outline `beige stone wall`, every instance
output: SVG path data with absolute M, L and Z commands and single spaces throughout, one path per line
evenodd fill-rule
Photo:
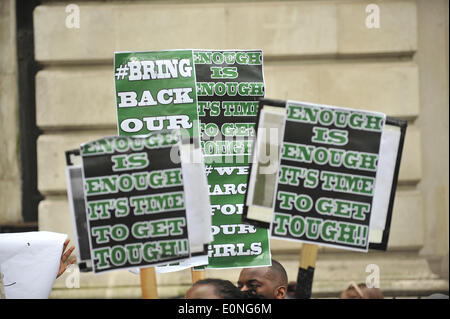
M 0 159 L 0 224 L 10 224 L 17 223 L 22 221 L 21 205 L 21 189 L 19 147 L 19 133 L 17 89 L 17 70 L 15 1 L 11 0 L 0 1 L 0 113 L 0 127 L 2 132 L 0 135 L 0 148 L 1 152 Z
M 438 60 L 433 61 L 434 43 L 443 39 L 445 26 L 436 22 L 434 15 L 445 16 L 441 10 L 444 2 L 388 1 L 188 1 L 181 5 L 179 1 L 119 2 L 77 2 L 80 9 L 80 28 L 67 28 L 65 7 L 72 2 L 54 1 L 40 5 L 34 10 L 35 59 L 45 67 L 36 75 L 36 123 L 44 133 L 38 138 L 38 189 L 46 197 L 39 207 L 39 229 L 69 233 L 73 237 L 65 192 L 64 151 L 76 147 L 82 142 L 116 132 L 116 115 L 114 95 L 113 51 L 127 51 L 194 48 L 229 49 L 264 49 L 264 69 L 268 98 L 298 100 L 380 111 L 409 121 L 393 217 L 389 250 L 385 255 L 386 287 L 392 287 L 392 278 L 407 281 L 403 289 L 421 289 L 425 279 L 437 284 L 436 275 L 430 272 L 420 255 L 441 256 L 448 254 L 448 176 L 448 146 L 442 146 L 441 141 L 448 141 L 448 89 L 442 76 L 441 60 L 446 58 L 448 71 L 448 51 L 441 53 Z M 321 249 L 319 255 L 322 271 L 318 271 L 313 291 L 339 291 L 352 277 L 352 263 L 363 263 L 378 256 L 371 253 L 364 257 L 359 254 L 348 254 L 330 249 Z M 99 276 L 83 275 L 81 279 L 93 296 L 139 296 L 138 278 L 126 272 Z M 272 251 L 286 262 L 291 280 L 295 280 L 299 245 L 272 240 Z M 174 296 L 187 287 L 190 279 L 188 271 L 175 275 L 158 277 L 161 293 L 165 296 Z M 380 9 L 380 28 L 370 29 L 366 27 L 366 5 L 376 3 Z M 328 270 L 334 269 L 327 256 L 342 262 L 347 275 L 340 274 L 335 286 L 331 284 Z M 398 275 L 398 268 L 415 262 L 417 275 Z M 54 297 L 63 297 L 76 292 L 65 290 L 62 278 L 57 282 Z M 207 272 L 236 279 L 235 271 Z M 433 72 L 439 72 L 439 92 L 434 92 L 435 80 Z M 439 287 L 448 289 L 448 282 L 438 282 Z M 426 23 L 434 23 L 429 33 L 425 28 Z M 436 120 L 438 124 L 439 139 L 434 132 Z M 430 100 L 434 103 L 432 113 L 429 108 Z M 432 156 L 433 152 L 439 152 L 439 157 Z M 358 276 L 363 278 L 363 267 Z
M 449 273 L 449 142 L 449 62 L 448 41 L 449 19 L 448 15 L 449 1 L 420 1 L 418 3 L 418 17 L 421 27 L 418 34 L 419 42 L 419 49 L 415 59 L 419 67 L 420 77 L 420 101 L 421 109 L 418 126 L 422 133 L 421 151 L 423 160 L 423 176 L 418 188 L 423 193 L 424 213 L 425 217 L 424 224 L 425 232 L 424 245 L 421 254 L 429 257 L 432 266 L 435 271 L 448 279 Z

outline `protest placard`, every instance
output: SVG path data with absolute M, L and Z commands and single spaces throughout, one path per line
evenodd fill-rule
M 258 98 L 264 96 L 265 92 L 263 69 L 263 50 L 194 50 L 194 57 L 197 85 L 197 94 L 202 148 L 206 157 L 206 172 L 210 189 L 214 241 L 209 245 L 209 268 L 245 267 L 270 265 L 270 250 L 267 230 L 245 224 L 242 220 L 242 213 L 249 174 L 248 162 L 252 154 L 258 116 Z
M 197 97 L 200 123 L 202 147 L 206 155 L 223 154 L 250 154 L 255 136 L 255 127 L 257 123 L 258 107 L 258 97 L 264 97 L 265 91 L 263 68 L 263 50 L 194 50 L 194 58 L 197 86 Z
M 177 161 L 181 161 L 182 177 L 184 184 L 189 184 L 195 183 L 196 187 L 187 188 L 184 190 L 185 194 L 185 208 L 187 212 L 187 221 L 189 237 L 189 247 L 192 258 L 183 261 L 179 263 L 178 269 L 181 269 L 192 266 L 189 263 L 191 259 L 193 265 L 203 265 L 208 263 L 207 254 L 207 246 L 213 239 L 211 232 L 211 221 L 208 186 L 204 170 L 204 164 L 200 149 L 191 144 L 181 144 L 182 150 L 180 156 L 173 154 L 173 160 Z M 76 235 L 75 246 L 76 244 L 77 263 L 81 271 L 87 272 L 92 270 L 90 253 L 88 227 L 86 219 L 86 210 L 84 186 L 82 179 L 82 169 L 79 149 L 66 151 L 67 168 L 66 168 L 67 192 L 74 231 Z M 157 274 L 171 270 L 162 266 L 158 266 L 156 270 Z
M 244 154 L 251 156 L 258 112 L 258 97 L 263 97 L 265 91 L 263 71 L 263 50 L 172 50 L 155 52 L 119 52 L 115 54 L 115 77 L 119 135 L 140 135 L 166 128 L 172 129 L 177 128 L 186 129 L 190 137 L 201 139 L 201 148 L 206 155 L 231 155 Z M 179 269 L 190 262 L 183 262 L 172 269 Z M 170 270 L 171 266 L 158 268 L 163 272 Z M 217 222 L 229 224 L 226 220 L 215 219 Z M 239 264 L 232 260 L 231 265 L 235 267 Z M 216 226 L 220 228 L 220 224 L 213 224 L 213 233 Z M 226 267 L 222 257 L 221 266 Z M 268 243 L 268 236 L 265 230 L 267 238 L 263 241 Z M 248 171 L 244 177 L 248 181 Z M 216 257 L 210 256 L 209 261 Z M 248 265 L 245 261 L 242 266 Z
M 277 180 L 273 168 L 279 166 L 279 151 L 282 144 L 286 114 L 286 101 L 265 99 L 260 99 L 258 133 L 253 160 L 251 164 L 251 175 L 243 217 L 246 222 L 263 227 L 269 228 L 272 220 L 275 191 Z M 388 242 L 394 202 L 407 124 L 405 120 L 387 117 L 381 135 L 380 148 L 377 165 L 377 175 L 372 204 L 372 209 L 370 221 L 369 244 L 369 249 L 386 250 Z
M 281 108 L 271 108 L 264 106 L 261 102 L 257 137 L 251 164 L 251 169 L 248 189 L 246 196 L 243 216 L 243 220 L 253 225 L 265 228 L 269 228 L 272 220 L 274 198 L 278 172 L 279 162 L 279 155 L 281 147 L 284 130 L 285 116 L 284 107 L 285 103 L 281 103 Z
M 397 118 L 387 117 L 381 138 L 380 153 L 376 183 L 370 223 L 369 244 L 369 249 L 373 249 L 386 251 L 388 247 L 388 243 L 390 235 L 390 230 L 400 168 L 401 161 L 407 126 L 407 121 Z
M 74 233 L 76 235 L 75 244 L 76 249 L 75 252 L 79 269 L 83 272 L 92 271 L 89 238 L 87 221 L 86 206 L 83 179 L 83 174 L 80 155 L 80 149 L 75 149 L 77 150 L 66 151 L 66 179 L 68 199 Z M 73 159 L 74 158 L 80 159 L 80 163 L 75 163 Z
M 245 156 L 240 157 L 232 156 L 227 157 L 221 156 L 205 156 L 206 171 L 209 185 L 209 194 L 211 199 L 212 221 L 212 232 L 214 236 L 214 240 L 209 246 L 209 263 L 208 268 L 221 268 L 266 266 L 271 264 L 270 246 L 267 229 L 256 227 L 242 222 L 242 215 L 249 171 L 249 164 Z
M 116 52 L 114 60 L 116 99 L 118 127 L 118 135 L 125 135 L 129 136 L 144 135 L 148 133 L 165 129 L 175 129 L 180 128 L 186 130 L 191 137 L 198 137 L 198 118 L 196 92 L 196 82 L 192 50 L 171 50 L 169 51 L 141 52 Z
M 276 190 L 290 184 L 291 192 L 281 196 L 300 195 L 314 192 L 314 184 L 307 184 L 314 175 L 307 175 L 307 168 L 318 178 L 321 170 L 329 169 L 330 171 L 349 170 L 353 173 L 365 176 L 376 166 L 376 180 L 371 185 L 370 217 L 366 217 L 363 224 L 369 234 L 363 241 L 371 249 L 383 250 L 387 249 L 398 177 L 407 123 L 403 120 L 387 117 L 379 113 L 360 111 L 301 102 L 264 99 L 260 99 L 258 133 L 251 168 L 251 176 L 243 216 L 244 220 L 253 225 L 269 228 L 274 217 L 275 198 L 279 195 Z M 353 112 L 354 123 L 348 126 L 356 126 L 365 115 L 372 116 L 382 123 L 381 136 L 375 143 L 373 137 L 366 140 L 373 145 L 379 142 L 378 152 L 368 156 L 376 156 L 371 169 L 364 172 L 348 164 L 356 165 L 355 149 L 368 146 L 362 132 L 356 136 L 349 128 L 343 130 L 346 117 L 351 117 Z M 301 250 L 297 282 L 296 299 L 310 298 L 318 244 L 330 245 L 311 238 L 303 239 L 287 238 L 283 236 L 278 239 L 298 240 L 303 242 Z M 322 192 L 329 196 L 327 200 L 337 199 L 329 208 L 328 214 L 324 214 L 323 210 L 316 211 L 315 220 L 323 219 L 320 225 L 312 225 L 312 231 L 321 234 L 325 225 L 337 222 L 338 217 L 346 217 L 346 223 L 358 212 L 357 207 L 345 206 L 354 195 L 343 192 L 328 192 L 320 187 L 315 192 Z M 302 150 L 287 158 L 292 162 L 291 166 L 286 165 L 286 158 L 279 158 L 285 151 L 294 149 L 292 142 L 284 149 L 285 127 L 289 114 L 295 114 L 305 119 L 308 115 L 311 119 L 316 116 L 317 121 L 297 121 L 296 125 L 310 127 L 305 133 L 299 128 L 291 134 L 302 134 L 308 136 L 299 143 L 297 150 Z M 294 219 L 300 216 L 296 224 L 284 225 L 287 232 L 305 231 L 311 225 L 302 223 L 304 216 L 312 216 L 318 204 L 313 207 L 311 212 L 300 212 L 296 210 L 299 205 L 307 203 L 308 197 L 302 201 L 293 203 L 291 218 Z M 316 107 L 329 108 L 320 120 Z M 326 125 L 333 111 L 338 114 L 336 122 Z M 331 242 L 332 247 L 346 249 L 356 249 L 342 245 Z M 285 110 L 290 105 L 298 106 L 297 110 L 291 113 Z M 335 140 L 340 134 L 345 137 L 340 144 Z M 338 159 L 343 157 L 344 168 L 340 167 Z M 328 168 L 325 159 L 329 154 L 335 154 L 328 161 Z M 336 235 L 339 231 L 331 229 L 329 235 Z M 348 144 L 348 138 L 360 139 Z M 310 155 L 310 161 L 300 160 L 304 157 Z M 277 169 L 275 175 L 273 168 L 281 165 L 285 167 Z M 362 227 L 361 222 L 357 223 L 352 227 Z M 318 158 L 313 158 L 313 151 L 317 152 Z M 361 251 L 367 251 L 367 247 L 359 247 Z M 350 149 L 346 144 L 358 146 Z M 334 184 L 343 188 L 345 184 Z M 303 113 L 299 110 L 304 107 Z M 279 180 L 284 178 L 280 185 Z M 346 239 L 351 240 L 349 235 Z
M 96 273 L 110 270 L 148 266 L 189 257 L 189 251 L 184 188 L 182 177 L 181 162 L 177 163 L 171 160 L 171 152 L 177 153 L 179 137 L 175 132 L 151 133 L 147 138 L 127 137 L 109 137 L 81 145 L 81 153 L 83 164 L 83 181 L 85 188 L 88 226 L 93 269 Z
M 280 165 L 275 200 L 274 212 L 271 227 L 271 235 L 275 238 L 294 240 L 362 251 L 367 251 L 369 243 L 369 226 L 374 193 L 381 135 L 385 121 L 384 114 L 327 106 L 304 103 L 288 102 L 286 106 L 286 118 Z

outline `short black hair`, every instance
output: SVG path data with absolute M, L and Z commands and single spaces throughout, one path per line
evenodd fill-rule
M 216 295 L 222 298 L 227 299 L 241 299 L 241 296 L 240 291 L 233 283 L 228 280 L 217 279 L 213 278 L 208 278 L 210 279 L 203 279 L 196 282 L 193 286 L 202 285 L 210 285 L 214 286 L 214 291 Z
M 214 286 L 214 293 L 218 296 L 224 299 L 265 299 L 265 297 L 257 294 L 256 292 L 250 291 L 242 291 L 231 282 L 229 280 L 225 280 L 213 278 L 205 279 L 200 280 L 193 284 L 193 286 L 202 285 L 210 285 Z
M 272 259 L 272 266 L 269 267 L 269 272 L 271 272 L 273 274 L 274 278 L 279 278 L 279 284 L 282 285 L 287 285 L 288 283 L 288 278 L 287 273 L 284 267 L 279 262 L 274 259 Z

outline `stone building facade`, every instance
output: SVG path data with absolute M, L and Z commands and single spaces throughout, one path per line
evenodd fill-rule
M 336 296 L 352 280 L 365 282 L 367 265 L 376 264 L 380 269 L 381 288 L 387 296 L 425 295 L 434 291 L 448 291 L 449 182 L 448 129 L 448 0 L 343 1 L 337 0 L 315 1 L 114 1 L 41 1 L 33 10 L 34 59 L 41 69 L 36 73 L 34 93 L 36 124 L 41 133 L 36 142 L 37 189 L 44 199 L 39 203 L 37 220 L 39 229 L 65 233 L 74 238 L 66 193 L 64 152 L 86 141 L 116 133 L 116 119 L 113 72 L 114 51 L 142 51 L 191 48 L 222 49 L 264 49 L 266 98 L 297 100 L 378 111 L 407 120 L 408 126 L 394 211 L 388 252 L 353 253 L 320 247 L 312 296 Z M 0 65 L 0 124 L 3 130 L 0 140 L 2 155 L 0 159 L 0 225 L 23 222 L 19 115 L 22 109 L 18 97 L 22 92 L 17 80 L 16 11 L 19 1 L 2 0 L 0 7 L 0 50 L 2 58 Z M 51 297 L 55 298 L 76 297 L 140 297 L 139 277 L 127 271 L 119 271 L 101 275 L 80 274 L 80 288 L 68 288 L 72 270 L 56 281 Z M 158 275 L 158 292 L 161 297 L 178 297 L 189 287 L 191 279 L 189 270 L 171 274 Z M 300 245 L 272 240 L 271 246 L 274 257 L 286 266 L 290 280 L 296 280 Z M 207 277 L 219 277 L 237 281 L 239 269 L 229 270 L 207 270 Z M 79 10 L 79 26 L 71 15 L 75 12 L 70 5 Z M 375 13 L 379 13 L 379 20 L 373 20 Z

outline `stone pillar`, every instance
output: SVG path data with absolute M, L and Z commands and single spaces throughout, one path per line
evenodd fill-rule
M 425 241 L 421 254 L 427 257 L 433 271 L 443 277 L 448 279 L 449 273 L 449 179 L 449 87 L 449 53 L 448 48 L 449 12 L 449 3 L 445 0 L 428 1 L 421 0 L 417 1 L 418 9 L 418 52 L 416 58 L 419 67 L 420 79 L 420 115 L 418 124 L 422 133 L 422 141 L 421 148 L 423 168 L 423 176 L 419 186 L 423 194 Z
M 5 0 L 0 2 L 0 98 L 0 126 L 1 130 L 0 139 L 0 148 L 1 152 L 0 161 L 0 225 L 5 224 L 17 223 L 22 221 L 21 208 L 21 189 L 19 139 L 18 102 L 17 73 L 16 32 L 16 17 L 15 13 L 16 9 L 14 0 Z

